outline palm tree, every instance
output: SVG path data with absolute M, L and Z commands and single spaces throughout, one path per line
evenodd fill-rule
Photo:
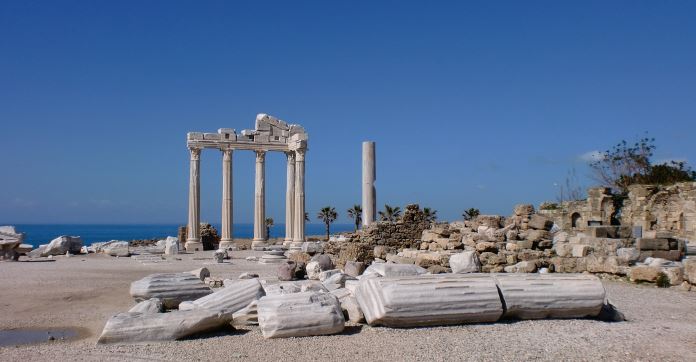
M 437 210 L 434 210 L 428 207 L 425 207 L 423 210 L 424 217 L 426 222 L 431 223 L 435 222 L 437 218 Z
M 383 221 L 394 222 L 398 220 L 401 215 L 401 211 L 400 207 L 397 206 L 395 207 L 385 204 L 385 208 L 384 211 L 379 211 L 378 213 L 380 217 L 380 220 Z
M 466 209 L 462 215 L 464 218 L 464 220 L 470 220 L 474 219 L 478 216 L 480 215 L 480 210 L 476 208 L 469 208 L 467 211 Z
M 356 203 L 353 207 L 347 210 L 347 213 L 350 218 L 354 220 L 355 226 L 355 231 L 357 231 L 362 220 L 362 209 L 361 205 L 357 204 Z
M 270 239 L 270 230 L 273 225 L 274 225 L 274 221 L 272 217 L 271 219 L 270 217 L 265 219 L 266 234 L 266 238 L 269 239 Z
M 310 220 L 309 216 L 309 212 L 305 212 L 304 215 L 304 220 L 307 222 L 311 221 Z
M 321 209 L 317 214 L 317 218 L 321 220 L 325 223 L 326 227 L 326 238 L 328 242 L 330 233 L 330 224 L 335 221 L 337 217 L 337 213 L 333 207 L 328 206 Z

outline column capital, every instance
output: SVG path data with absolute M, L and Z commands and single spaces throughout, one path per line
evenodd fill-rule
M 228 148 L 226 149 L 221 149 L 221 150 L 223 154 L 223 159 L 226 160 L 230 160 L 233 152 L 233 150 Z
M 295 162 L 295 152 L 291 151 L 287 151 L 285 152 L 288 162 L 293 163 L 291 162 Z
M 201 148 L 195 147 L 189 147 L 190 154 L 191 156 L 191 160 L 199 160 L 200 158 Z
M 266 151 L 264 150 L 257 150 L 255 151 L 256 157 L 256 162 L 263 162 L 265 161 L 265 157 Z
M 296 155 L 296 160 L 299 161 L 304 161 L 306 152 L 306 149 L 304 149 L 300 148 L 302 149 L 298 149 L 295 151 Z

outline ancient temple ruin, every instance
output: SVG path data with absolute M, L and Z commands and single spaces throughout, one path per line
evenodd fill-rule
M 203 250 L 200 234 L 200 151 L 206 148 L 220 150 L 223 154 L 222 226 L 220 248 L 227 249 L 233 244 L 233 216 L 232 159 L 234 150 L 248 150 L 256 152 L 254 222 L 254 231 L 252 247 L 256 249 L 264 247 L 268 236 L 265 231 L 265 153 L 271 151 L 285 152 L 287 158 L 286 225 L 285 245 L 302 243 L 305 239 L 305 169 L 304 165 L 308 136 L 303 127 L 295 124 L 289 124 L 268 114 L 257 114 L 254 130 L 243 130 L 238 135 L 234 129 L 222 128 L 216 133 L 188 132 L 187 143 L 190 153 L 190 175 L 188 225 L 185 247 L 187 251 Z

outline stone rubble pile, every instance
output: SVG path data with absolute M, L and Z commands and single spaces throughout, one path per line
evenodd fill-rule
M 696 283 L 686 273 L 686 264 L 694 264 L 687 255 L 686 241 L 673 237 L 670 232 L 656 231 L 642 232 L 641 227 L 605 225 L 588 226 L 580 230 L 562 230 L 543 214 L 537 213 L 532 205 L 521 204 L 515 207 L 511 216 L 481 215 L 471 220 L 446 223 L 432 223 L 425 228 L 418 217 L 420 211 L 417 205 L 408 205 L 409 223 L 404 221 L 393 223 L 378 222 L 360 232 L 326 243 L 325 251 L 339 268 L 350 262 L 360 262 L 367 266 L 383 263 L 392 264 L 411 264 L 425 269 L 432 274 L 481 272 L 486 273 L 579 273 L 586 272 L 622 276 L 634 281 L 655 282 L 660 274 L 666 274 L 671 285 L 681 285 L 688 290 Z M 660 264 L 654 260 L 663 260 L 672 262 Z M 421 235 L 415 235 L 419 229 Z

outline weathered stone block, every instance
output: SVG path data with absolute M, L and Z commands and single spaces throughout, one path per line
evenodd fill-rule
M 473 251 L 465 251 L 460 253 L 454 254 L 449 257 L 449 265 L 452 269 L 453 273 L 475 273 L 480 272 L 481 268 L 481 264 L 478 257 L 477 253 Z
M 589 245 L 575 244 L 574 244 L 572 248 L 572 256 L 575 257 L 586 257 L 591 250 L 591 248 Z
M 535 215 L 532 215 L 528 224 L 529 227 L 533 229 L 542 230 L 550 230 L 553 225 L 553 221 L 543 216 L 538 214 L 533 214 Z
M 640 281 L 655 282 L 656 279 L 659 273 L 662 271 L 660 267 L 657 267 L 645 265 L 641 265 L 637 266 L 630 267 L 629 276 L 630 280 L 634 282 Z
M 687 280 L 692 284 L 696 284 L 696 259 L 690 258 L 686 258 L 688 259 L 683 260 L 684 270 L 685 279 Z
M 640 238 L 636 240 L 636 246 L 638 250 L 643 251 L 666 250 L 664 251 L 670 250 L 669 245 L 669 239 L 660 239 L 656 238 L 652 239 L 646 238 Z

